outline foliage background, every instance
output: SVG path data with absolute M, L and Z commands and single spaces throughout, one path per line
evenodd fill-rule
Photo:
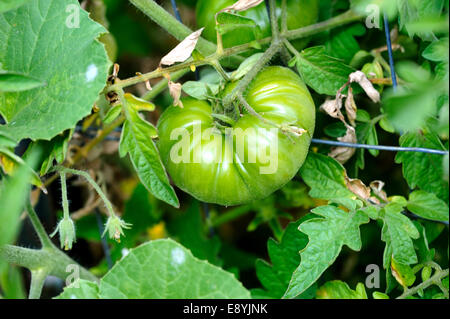
M 306 234 L 296 231 L 299 224 L 312 218 L 310 210 L 328 203 L 320 196 L 311 197 L 308 193 L 312 186 L 301 173 L 279 191 L 263 201 L 239 207 L 222 207 L 200 203 L 177 189 L 181 207 L 176 209 L 158 200 L 147 191 L 136 176 L 129 161 L 118 156 L 118 141 L 111 139 L 95 147 L 84 160 L 82 168 L 95 173 L 115 206 L 125 221 L 134 224 L 120 243 L 108 240 L 110 257 L 105 256 L 105 243 L 100 240 L 99 220 L 104 224 L 103 206 L 87 185 L 76 178 L 68 179 L 69 207 L 76 225 L 77 242 L 67 254 L 97 275 L 102 276 L 108 272 L 108 264 L 116 262 L 132 248 L 151 240 L 162 238 L 171 238 L 190 250 L 194 256 L 233 273 L 254 296 L 282 297 L 286 287 L 273 285 L 269 263 L 277 265 L 275 276 L 289 280 L 300 259 L 296 252 L 305 247 L 308 240 Z M 107 40 L 109 53 L 120 66 L 120 77 L 125 78 L 134 76 L 136 71 L 144 73 L 154 70 L 163 56 L 179 43 L 126 1 L 105 0 L 107 28 L 113 36 Z M 396 282 L 389 268 L 385 279 L 385 272 L 381 269 L 381 288 L 364 292 L 357 285 L 365 282 L 367 276 L 366 267 L 372 263 L 383 269 L 385 244 L 381 239 L 381 220 L 361 225 L 361 248 L 358 252 L 344 246 L 337 259 L 302 297 L 372 297 L 373 291 L 386 292 L 393 298 L 403 293 L 402 284 L 411 273 L 412 269 L 395 269 L 400 275 Z M 412 134 L 427 132 L 438 135 L 442 148 L 448 149 L 448 122 L 442 120 L 448 113 L 448 97 L 432 96 L 434 88 L 426 85 L 420 72 L 431 73 L 434 78 L 440 62 L 424 58 L 423 52 L 430 43 L 420 36 L 411 37 L 411 32 L 396 29 L 399 34 L 397 38 L 404 51 L 396 50 L 394 56 L 401 79 L 421 87 L 402 100 L 389 100 L 389 87 L 376 86 L 383 95 L 386 110 L 392 102 L 396 107 L 409 106 L 393 120 L 401 130 L 416 118 L 427 118 L 421 113 L 422 105 L 418 102 L 438 99 L 439 110 L 443 110 L 427 122 L 419 121 Z M 439 181 L 437 187 L 430 187 L 435 164 L 442 170 L 442 157 L 427 154 L 383 152 L 357 150 L 356 154 L 345 164 L 348 175 L 368 183 L 375 180 L 384 180 L 386 194 L 408 197 L 415 186 L 435 194 L 448 204 L 448 170 L 446 181 Z M 382 29 L 365 29 L 362 23 L 355 23 L 314 36 L 308 46 L 324 45 L 327 54 L 359 68 L 374 58 L 362 56 L 361 61 L 355 61 L 355 54 L 362 51 L 370 52 L 387 44 Z M 398 145 L 400 134 L 391 132 L 387 124 L 376 125 L 369 121 L 380 115 L 380 106 L 361 93 L 356 100 L 360 110 L 357 125 L 358 141 L 365 144 Z M 447 205 L 447 224 L 418 220 L 410 216 L 419 230 L 425 229 L 429 248 L 434 249 L 434 261 L 444 269 L 448 268 L 448 209 Z M 62 214 L 59 182 L 54 182 L 48 188 L 48 196 L 39 196 L 36 209 L 48 233 L 52 232 Z M 24 298 L 31 280 L 28 270 L 10 266 L 1 273 L 0 284 L 4 298 Z M 333 139 L 345 135 L 345 125 L 324 113 L 318 112 L 316 137 Z M 320 0 L 320 21 L 343 12 L 349 8 L 349 1 Z M 24 220 L 16 244 L 31 248 L 39 248 L 40 244 L 28 220 Z M 177 0 L 184 24 L 195 30 L 195 0 Z M 162 111 L 173 102 L 167 89 L 155 99 L 156 111 L 145 114 L 148 121 L 155 124 Z M 55 277 L 48 277 L 41 296 L 48 298 L 60 295 L 64 282 Z M 68 155 L 92 138 L 94 133 L 88 130 L 74 132 Z M 439 287 L 433 286 L 415 297 L 441 297 Z M 138 96 L 144 95 L 147 91 L 143 83 L 126 90 Z M 317 109 L 327 97 L 311 90 Z M 331 150 L 329 146 L 313 145 L 312 152 L 326 154 Z M 79 126 L 96 126 L 96 119 L 86 118 Z M 20 154 L 24 153 L 29 143 L 23 141 L 16 150 Z M 399 162 L 408 160 L 417 166 L 407 169 Z M 417 279 L 406 285 L 411 286 L 421 283 L 420 273 L 416 272 Z M 193 72 L 183 77 L 183 81 L 196 80 Z M 439 16 L 448 15 L 448 0 Z M 436 144 L 425 142 L 425 145 L 407 145 L 436 148 Z M 420 251 L 420 238 L 414 241 L 415 250 Z M 170 1 L 159 1 L 171 12 Z M 387 52 L 381 52 L 383 60 L 388 61 Z M 222 221 L 220 216 L 230 216 L 230 221 Z M 283 64 L 281 60 L 275 59 L 270 63 Z M 280 260 L 283 256 L 289 256 L 291 260 Z M 120 133 L 115 131 L 112 136 L 118 138 Z M 336 279 L 345 282 L 354 292 Z M 444 77 L 448 83 L 448 68 Z M 201 75 L 208 68 L 201 68 Z M 448 67 L 448 51 L 446 61 Z

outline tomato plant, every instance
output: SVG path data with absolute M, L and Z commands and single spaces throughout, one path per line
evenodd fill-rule
M 22 0 L 18 1 L 0 0 L 0 303 L 19 298 L 96 299 L 136 298 L 161 299 L 248 298 L 263 299 L 386 299 L 449 299 L 449 108 L 448 1 L 378 0 L 169 0 Z M 176 314 L 218 314 L 217 307 L 197 308 L 190 300 L 188 308 L 170 307 Z M 294 305 L 297 311 L 302 305 L 278 303 L 283 308 Z

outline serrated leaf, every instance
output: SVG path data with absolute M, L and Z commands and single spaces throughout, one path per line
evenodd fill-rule
M 46 83 L 25 75 L 13 73 L 14 72 L 6 72 L 0 71 L 0 92 L 19 92 L 41 87 L 46 85 Z
M 396 203 L 390 203 L 385 206 L 380 214 L 380 217 L 384 222 L 382 230 L 382 239 L 386 244 L 384 262 L 384 267 L 389 266 L 392 257 L 399 263 L 407 265 L 417 263 L 417 256 L 414 248 L 412 239 L 416 239 L 420 237 L 420 234 L 410 219 L 402 214 L 403 206 Z
M 79 3 L 75 0 L 62 1 L 33 0 L 16 9 L 0 14 L 0 62 L 4 68 L 45 82 L 47 86 L 16 93 L 0 93 L 0 112 L 7 121 L 6 130 L 17 140 L 25 138 L 48 140 L 65 130 L 74 127 L 78 121 L 89 114 L 100 92 L 104 87 L 110 63 L 103 45 L 95 39 L 106 30 L 102 26 L 90 20 L 87 13 L 79 7 Z M 70 4 L 80 19 L 79 28 L 67 24 L 69 14 L 66 10 Z M 21 52 L 19 59 L 17 52 Z
M 335 203 L 343 205 L 353 210 L 363 205 L 352 192 L 347 188 L 345 180 L 346 173 L 344 167 L 335 160 L 327 156 L 311 152 L 310 152 L 304 164 L 300 170 L 300 174 L 304 181 L 311 189 L 309 195 L 314 198 L 328 200 Z
M 449 208 L 447 204 L 442 200 L 438 198 L 435 194 L 429 193 L 425 191 L 413 191 L 409 196 L 407 207 L 411 212 L 421 217 L 432 220 L 443 221 L 449 221 Z
M 191 299 L 234 298 L 239 299 L 250 298 L 250 294 L 232 274 L 225 271 L 204 261 L 199 260 L 193 256 L 189 250 L 170 239 L 163 239 L 149 242 L 131 250 L 129 254 L 121 260 L 102 278 L 98 287 L 98 295 L 100 299 Z M 90 294 L 77 294 L 71 285 L 58 298 L 70 298 L 70 293 L 75 293 L 77 298 L 86 298 L 86 295 L 95 295 L 96 289 L 92 284 L 85 284 L 85 288 Z
M 170 183 L 165 169 L 160 158 L 159 152 L 155 144 L 152 139 L 157 136 L 157 131 L 154 126 L 140 117 L 138 112 L 132 107 L 126 105 L 127 111 L 127 119 L 124 125 L 119 146 L 119 153 L 122 158 L 128 153 L 135 169 L 142 183 L 147 189 L 151 193 L 159 199 L 166 202 L 175 207 L 179 207 L 179 202 L 175 192 Z
M 93 282 L 81 279 L 77 279 L 74 283 L 64 288 L 64 291 L 58 296 L 54 299 L 99 299 L 99 289 L 98 284 Z
M 422 56 L 426 59 L 435 62 L 449 61 L 449 53 L 448 55 L 449 47 L 449 38 L 444 38 L 434 42 L 433 42 L 423 51 Z
M 369 222 L 369 217 L 361 211 L 350 212 L 346 212 L 334 206 L 321 206 L 312 210 L 313 213 L 321 216 L 324 218 L 313 218 L 301 224 L 299 230 L 309 236 L 309 242 L 305 249 L 300 252 L 301 258 L 300 264 L 293 274 L 289 287 L 283 298 L 293 298 L 302 293 L 316 281 L 326 269 L 334 263 L 344 245 L 353 250 L 359 251 L 362 246 L 359 226 Z
M 396 157 L 396 163 L 402 163 L 403 174 L 411 189 L 418 187 L 428 192 L 436 194 L 439 198 L 447 202 L 449 197 L 449 187 L 448 182 L 444 180 L 444 169 L 442 163 L 443 158 L 442 155 L 427 154 L 423 153 L 399 152 Z M 421 147 L 442 150 L 443 147 L 438 137 L 433 133 L 425 131 L 406 133 L 400 137 L 400 146 L 405 147 Z
M 358 283 L 355 290 L 353 290 L 349 287 L 347 283 L 337 280 L 333 281 L 330 281 L 321 286 L 317 293 L 317 299 L 368 299 L 364 284 L 362 283 Z
M 326 53 L 336 58 L 341 59 L 346 63 L 350 63 L 355 54 L 360 51 L 360 47 L 358 41 L 354 38 L 356 37 L 364 35 L 367 29 L 361 24 L 356 24 L 349 27 L 344 28 L 332 35 L 331 39 L 326 43 Z
M 260 259 L 256 260 L 256 273 L 258 278 L 266 290 L 265 294 L 273 298 L 281 298 L 287 289 L 293 273 L 300 263 L 300 258 L 299 251 L 304 249 L 308 242 L 308 237 L 298 230 L 299 225 L 304 221 L 311 218 L 312 216 L 290 223 L 285 229 L 280 243 L 271 238 L 267 243 L 269 257 L 272 264 Z M 314 293 L 315 289 L 310 289 L 310 292 L 307 291 L 299 297 L 306 297 Z
M 355 70 L 338 59 L 326 55 L 324 47 L 313 47 L 302 51 L 300 55 L 297 58 L 297 67 L 305 82 L 319 94 L 336 95 L 337 91 L 348 81 L 348 76 Z

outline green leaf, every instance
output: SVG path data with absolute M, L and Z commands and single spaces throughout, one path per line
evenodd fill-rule
M 128 153 L 135 169 L 142 183 L 147 189 L 151 193 L 159 199 L 166 202 L 175 207 L 179 208 L 179 202 L 175 192 L 170 183 L 167 174 L 160 158 L 159 152 L 155 144 L 152 139 L 157 136 L 156 128 L 151 124 L 140 117 L 138 112 L 133 107 L 125 106 L 127 109 L 127 119 L 124 125 L 121 137 L 119 151 L 121 157 L 123 157 Z
M 327 55 L 325 51 L 324 47 L 313 47 L 303 50 L 301 53 L 296 59 L 298 70 L 307 84 L 319 94 L 335 95 L 340 88 L 348 81 L 349 74 L 355 71 L 354 69 L 344 63 L 340 60 Z
M 185 93 L 197 99 L 202 100 L 206 100 L 209 98 L 214 98 L 214 96 L 218 94 L 219 90 L 219 85 L 217 84 L 210 84 L 205 82 L 197 81 L 188 81 L 183 84 L 182 88 Z
M 391 92 L 384 95 L 383 100 L 383 109 L 387 115 L 388 120 L 395 128 L 398 132 L 413 131 L 422 127 L 428 118 L 436 115 L 437 109 L 435 100 L 436 96 L 436 91 L 429 85 L 423 85 L 422 87 L 414 90 L 402 91 L 395 93 Z
M 359 50 L 360 52 L 360 47 L 358 41 L 354 38 L 356 37 L 364 35 L 367 29 L 361 24 L 355 24 L 353 25 L 342 29 L 336 33 L 332 35 L 331 39 L 326 43 L 326 53 L 334 57 L 342 60 L 346 63 L 350 63 L 352 59 Z
M 300 174 L 304 181 L 311 188 L 309 195 L 314 198 L 328 200 L 335 203 L 343 205 L 352 210 L 362 206 L 362 202 L 358 200 L 354 193 L 349 190 L 346 185 L 345 178 L 346 174 L 345 169 L 340 163 L 330 157 L 315 153 L 310 152 L 305 162 L 300 170 Z
M 32 173 L 30 166 L 34 165 L 40 155 L 38 149 L 30 157 L 27 163 L 18 167 L 11 176 L 3 178 L 0 182 L 0 245 L 8 244 L 14 241 L 20 222 L 20 215 L 23 211 L 25 201 L 29 193 L 29 184 Z
M 194 199 L 185 213 L 176 213 L 180 215 L 168 224 L 168 230 L 183 246 L 189 249 L 195 257 L 202 260 L 206 260 L 213 264 L 219 264 L 218 254 L 221 244 L 219 238 L 216 236 L 208 238 L 205 233 L 205 226 L 202 220 L 202 215 L 199 202 Z
M 54 299 L 99 299 L 99 288 L 97 284 L 93 282 L 81 279 L 77 279 L 76 281 L 69 286 L 65 287 L 63 293 L 62 293 Z
M 77 122 L 91 112 L 93 106 L 105 84 L 110 63 L 103 45 L 95 39 L 106 30 L 102 26 L 92 21 L 76 0 L 61 1 L 53 0 L 33 0 L 14 10 L 0 14 L 0 62 L 5 70 L 10 70 L 46 83 L 46 86 L 22 92 L 0 93 L 0 112 L 7 121 L 6 130 L 17 140 L 25 138 L 49 140 L 66 129 L 74 128 Z M 80 14 L 79 28 L 73 27 L 70 13 L 66 10 L 72 4 L 73 15 Z
M 317 293 L 317 299 L 368 299 L 364 284 L 362 283 L 358 283 L 355 290 L 353 290 L 349 287 L 347 283 L 337 280 L 333 281 L 330 281 L 321 286 Z
M 67 131 L 54 137 L 54 138 L 49 141 L 41 140 L 37 141 L 30 145 L 25 154 L 26 157 L 30 151 L 36 148 L 42 149 L 42 153 L 40 163 L 40 169 L 38 165 L 38 168 L 41 176 L 47 174 L 54 164 L 54 161 L 59 164 L 60 164 L 65 160 L 68 149 L 68 145 L 71 138 L 72 138 L 73 130 L 67 130 Z
M 449 208 L 447 204 L 442 200 L 438 198 L 435 194 L 429 193 L 425 191 L 415 191 L 410 194 L 408 203 L 407 208 L 413 213 L 421 217 L 432 220 L 441 221 L 449 221 Z
M 441 13 L 444 6 L 444 0 L 419 1 L 403 0 L 396 0 L 398 8 L 399 16 L 399 23 L 400 29 L 406 29 L 409 35 L 412 39 L 416 34 L 424 41 L 433 41 L 433 36 L 432 32 L 423 29 L 419 31 L 414 29 L 410 27 L 410 23 L 416 23 L 431 17 L 439 17 Z
M 384 266 L 385 268 L 389 266 L 392 258 L 402 264 L 408 265 L 416 263 L 418 262 L 412 239 L 418 239 L 420 236 L 419 232 L 410 219 L 402 214 L 403 206 L 397 203 L 393 202 L 385 206 L 380 214 L 380 217 L 384 222 L 382 230 L 382 239 L 386 244 L 384 260 Z
M 352 250 L 359 251 L 361 248 L 360 225 L 364 224 L 369 222 L 369 217 L 361 211 L 351 212 L 346 212 L 334 206 L 321 206 L 312 210 L 313 213 L 321 216 L 325 218 L 315 218 L 308 220 L 300 225 L 299 230 L 309 236 L 309 242 L 305 249 L 300 252 L 301 258 L 300 264 L 293 274 L 289 287 L 283 298 L 293 298 L 302 293 L 316 281 L 326 269 L 334 263 L 344 245 L 348 246 Z
M 31 0 L 1 0 L 0 3 L 0 13 L 15 9 L 21 6 Z
M 423 51 L 422 56 L 426 59 L 435 62 L 449 61 L 449 53 L 448 55 L 449 47 L 449 38 L 444 38 L 434 42 L 433 42 Z
M 438 155 L 422 153 L 404 152 L 399 152 L 396 157 L 396 163 L 402 163 L 403 174 L 410 188 L 414 189 L 418 187 L 428 192 L 436 194 L 439 198 L 448 203 L 449 187 L 448 182 L 444 180 L 444 168 L 442 164 L 443 159 L 442 155 Z M 421 147 L 441 150 L 444 149 L 438 137 L 434 134 L 425 130 L 425 131 L 412 132 L 402 135 L 400 139 L 400 145 L 403 147 Z
M 416 278 L 415 274 L 413 270 L 410 266 L 397 262 L 394 258 L 392 258 L 391 267 L 392 274 L 399 284 L 404 287 L 408 287 L 414 284 Z
M 97 294 L 102 299 L 195 299 L 234 298 L 239 299 L 250 298 L 250 294 L 232 274 L 194 257 L 189 250 L 170 239 L 163 239 L 146 243 L 130 251 L 128 255 L 121 260 L 102 278 L 97 289 L 92 283 L 82 282 L 84 293 L 77 294 L 77 290 L 73 288 L 73 284 L 67 288 L 58 298 L 72 298 L 72 294 L 79 298 L 93 297 Z
M 17 92 L 24 91 L 44 86 L 47 84 L 31 77 L 20 74 L 10 72 L 6 72 L 0 71 L 0 92 Z
M 266 290 L 265 294 L 273 298 L 281 298 L 287 290 L 293 273 L 300 263 L 300 257 L 299 252 L 305 248 L 308 242 L 308 237 L 298 230 L 299 225 L 304 221 L 311 218 L 311 213 L 307 217 L 291 223 L 285 229 L 280 243 L 271 238 L 267 241 L 268 254 L 272 263 L 271 264 L 259 258 L 256 262 L 256 273 L 258 278 Z M 311 291 L 307 291 L 299 297 L 308 297 L 315 292 L 315 287 Z
M 255 39 L 260 39 L 262 32 L 259 26 L 253 19 L 249 18 L 236 14 L 228 12 L 222 12 L 217 15 L 217 23 L 216 28 L 218 32 L 222 35 L 233 31 L 239 29 L 240 32 L 252 32 Z

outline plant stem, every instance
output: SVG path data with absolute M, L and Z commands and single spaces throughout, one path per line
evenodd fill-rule
M 87 172 L 73 169 L 61 166 L 60 166 L 56 169 L 61 173 L 67 173 L 84 177 L 91 185 L 95 190 L 103 201 L 108 211 L 110 217 L 116 216 L 115 215 L 114 210 L 111 202 L 110 201 L 98 185 Z
M 339 15 L 322 22 L 311 25 L 297 29 L 287 31 L 282 33 L 281 36 L 286 39 L 291 40 L 303 38 L 311 36 L 328 30 L 337 27 L 354 22 L 358 21 L 363 17 L 356 14 L 353 11 L 349 10 Z
M 441 289 L 444 288 L 443 292 L 447 299 L 449 296 L 449 294 L 447 290 L 443 287 L 442 286 L 441 280 L 445 278 L 445 277 L 449 275 L 449 269 L 444 269 L 446 270 L 439 271 L 437 270 L 433 276 L 429 279 L 414 287 L 409 289 L 406 289 L 404 293 L 398 297 L 396 298 L 399 299 L 404 299 L 408 297 L 412 296 L 422 289 L 425 289 L 433 285 L 438 285 Z
M 280 36 L 280 32 L 278 26 L 278 20 L 276 14 L 276 0 L 269 0 L 270 18 L 272 35 L 272 39 L 276 41 L 279 40 Z
M 47 269 L 41 268 L 36 270 L 31 271 L 31 281 L 29 295 L 28 299 L 39 299 L 41 295 L 42 290 L 45 280 L 48 275 Z
M 66 175 L 67 174 L 63 171 L 60 172 L 61 188 L 62 198 L 63 214 L 63 218 L 65 219 L 69 219 L 70 217 L 68 200 L 67 195 Z
M 48 271 L 48 275 L 52 275 L 64 279 L 68 276 L 68 272 L 66 270 L 68 265 L 75 265 L 79 266 L 80 273 L 80 278 L 92 281 L 98 282 L 98 278 L 91 273 L 58 249 L 56 247 L 39 249 L 39 250 L 26 248 L 10 245 L 0 246 L 0 257 L 10 263 L 21 266 L 33 271 L 41 269 L 45 269 Z
M 281 18 L 281 32 L 284 33 L 288 31 L 287 22 L 287 0 L 282 0 L 282 6 L 281 11 L 282 9 Z
M 29 200 L 26 203 L 26 209 L 28 213 L 28 215 L 37 234 L 41 243 L 42 247 L 47 248 L 54 247 L 54 246 L 45 230 Z
M 212 220 L 208 226 L 209 227 L 217 227 L 223 224 L 227 223 L 240 217 L 248 213 L 253 209 L 250 205 L 244 205 L 231 209 L 225 213 L 220 215 L 219 217 L 212 219 Z
M 162 7 L 152 0 L 129 0 L 135 6 L 156 23 L 159 25 L 178 40 L 181 41 L 193 32 L 193 31 L 186 26 L 175 18 L 168 12 Z M 216 50 L 216 45 L 200 37 L 197 44 L 197 48 L 201 54 L 205 56 L 214 53 Z

